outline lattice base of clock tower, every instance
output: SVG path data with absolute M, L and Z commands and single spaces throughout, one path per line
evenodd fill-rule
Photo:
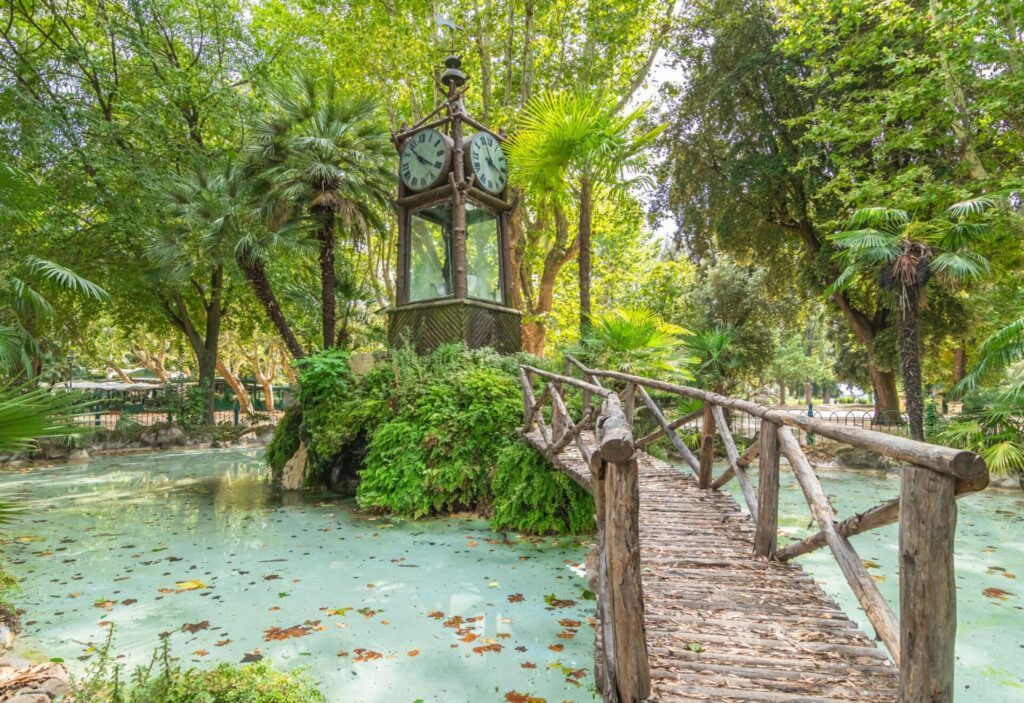
M 521 351 L 521 312 L 506 307 L 469 299 L 448 299 L 417 303 L 389 309 L 389 344 L 393 349 L 412 342 L 418 354 L 426 354 L 443 344 L 462 342 L 469 348 L 491 347 L 500 353 L 511 354 Z

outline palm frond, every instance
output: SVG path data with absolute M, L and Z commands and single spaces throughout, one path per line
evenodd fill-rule
M 86 411 L 88 404 L 77 394 L 58 392 L 53 393 L 32 383 L 0 388 L 0 451 L 6 452 L 19 451 L 32 448 L 36 439 L 80 434 L 89 429 L 75 423 L 74 414 Z
M 977 360 L 974 365 L 961 381 L 953 389 L 952 394 L 957 397 L 977 387 L 983 378 L 1003 369 L 1024 358 L 1024 317 L 1007 325 L 984 340 L 976 351 Z
M 1003 475 L 1018 473 L 1024 468 L 1024 445 L 1018 440 L 1007 439 L 987 446 L 981 451 L 981 455 L 992 473 Z
M 101 287 L 79 275 L 70 269 L 51 261 L 30 255 L 23 261 L 31 272 L 56 283 L 66 289 L 96 300 L 104 300 L 109 299 L 108 293 Z
M 999 205 L 1006 203 L 1013 191 L 1002 191 L 985 194 L 952 205 L 946 210 L 955 217 L 961 218 L 979 214 Z
M 856 210 L 849 221 L 851 227 L 857 229 L 869 228 L 876 229 L 886 229 L 890 231 L 895 231 L 910 222 L 910 216 L 905 210 L 881 207 L 869 207 Z
M 970 251 L 962 252 L 943 252 L 936 255 L 931 261 L 931 267 L 934 272 L 954 281 L 978 281 L 992 271 L 989 261 L 980 254 Z

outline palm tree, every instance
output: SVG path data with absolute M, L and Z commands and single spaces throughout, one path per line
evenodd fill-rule
M 661 132 L 666 125 L 636 135 L 637 125 L 646 111 L 647 104 L 624 116 L 619 116 L 615 103 L 593 92 L 581 90 L 575 92 L 547 92 L 534 97 L 524 108 L 520 124 L 510 144 L 510 160 L 520 179 L 538 196 L 556 201 L 574 200 L 578 210 L 578 249 L 581 340 L 586 338 L 591 316 L 591 259 L 592 219 L 595 200 L 603 190 L 619 191 L 646 180 L 636 174 L 638 158 Z
M 678 377 L 683 380 L 692 380 L 693 376 L 689 368 L 700 360 L 683 354 L 686 330 L 663 320 L 650 310 L 634 308 L 623 308 L 602 312 L 594 316 L 583 346 L 588 357 L 600 368 L 614 368 L 623 372 L 644 376 L 660 376 L 667 373 Z
M 977 360 L 971 369 L 952 390 L 953 396 L 960 396 L 977 388 L 982 380 L 1004 370 L 1013 364 L 1024 359 L 1024 317 L 1012 322 L 998 330 L 982 342 L 976 350 Z M 1013 396 L 1018 396 L 1024 401 L 1024 383 L 1016 383 L 1003 393 Z
M 724 394 L 735 381 L 733 373 L 740 362 L 733 345 L 735 330 L 723 327 L 713 327 L 693 333 L 688 340 L 688 348 L 698 361 L 696 371 L 702 386 L 715 392 Z
M 889 306 L 897 312 L 899 357 L 911 435 L 915 439 L 924 440 L 919 310 L 923 292 L 933 277 L 947 284 L 960 284 L 977 281 L 990 271 L 989 261 L 978 250 L 978 246 L 990 239 L 991 231 L 986 223 L 974 220 L 975 216 L 996 205 L 1002 196 L 983 196 L 948 207 L 943 217 L 923 220 L 912 216 L 904 210 L 876 207 L 857 210 L 850 220 L 850 229 L 828 237 L 838 248 L 835 257 L 847 266 L 827 292 L 831 294 L 858 280 L 879 286 L 888 299 Z
M 388 212 L 394 176 L 390 167 L 394 155 L 386 130 L 377 119 L 377 101 L 366 96 L 345 94 L 333 77 L 299 73 L 283 84 L 269 88 L 271 111 L 256 123 L 253 141 L 248 147 L 249 167 L 264 198 L 264 208 L 268 221 L 274 225 L 303 218 L 310 219 L 318 241 L 321 288 L 322 335 L 324 348 L 336 346 L 337 274 L 335 270 L 336 233 L 340 230 L 354 241 L 387 231 L 383 216 Z

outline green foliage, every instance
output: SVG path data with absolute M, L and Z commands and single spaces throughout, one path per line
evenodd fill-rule
M 167 406 L 168 412 L 180 426 L 187 430 L 194 429 L 206 423 L 206 411 L 209 396 L 213 388 L 207 383 L 181 385 L 167 396 Z
M 73 423 L 76 412 L 83 412 L 87 406 L 79 395 L 74 393 L 52 392 L 33 383 L 20 386 L 0 387 L 0 452 L 13 452 L 33 448 L 36 439 L 47 437 L 62 437 L 86 432 L 90 429 Z
M 673 376 L 686 380 L 692 380 L 693 376 L 688 367 L 700 361 L 695 357 L 685 356 L 683 348 L 687 331 L 681 327 L 665 322 L 650 310 L 638 308 L 618 308 L 601 312 L 591 317 L 591 325 L 583 345 L 584 356 L 593 368 L 612 368 L 628 373 L 644 376 Z
M 976 394 L 965 398 L 962 414 L 937 433 L 934 440 L 940 443 L 981 453 L 992 473 L 1002 475 L 1024 474 L 1024 399 L 1012 392 L 1015 386 L 1011 386 L 1011 392 L 991 392 Z
M 112 652 L 113 632 L 112 628 L 103 646 L 99 648 L 95 662 L 83 679 L 73 681 L 73 698 L 78 703 L 326 703 L 326 698 L 304 671 L 281 672 L 265 661 L 247 665 L 221 664 L 211 669 L 183 669 L 172 662 L 167 638 L 146 666 L 140 666 L 128 676 Z
M 361 507 L 418 518 L 460 510 L 490 511 L 493 500 L 496 519 L 502 528 L 528 532 L 555 532 L 585 530 L 591 526 L 581 516 L 580 496 L 570 487 L 553 477 L 542 461 L 525 462 L 515 467 L 503 450 L 517 445 L 516 432 L 522 421 L 522 400 L 516 360 L 488 350 L 467 350 L 463 345 L 446 345 L 422 358 L 409 348 L 395 350 L 357 383 L 349 368 L 347 354 L 334 350 L 307 357 L 296 363 L 300 373 L 302 425 L 310 452 L 310 482 L 322 481 L 332 462 L 354 447 L 366 447 L 357 496 Z M 279 429 L 268 458 L 275 466 L 297 440 L 296 419 L 289 420 L 290 429 Z
M 497 467 L 492 484 L 494 499 L 491 525 L 494 530 L 510 529 L 535 534 L 585 533 L 593 529 L 594 504 L 589 494 L 578 486 L 564 473 L 553 470 L 542 456 L 522 440 L 517 440 L 502 449 L 498 455 Z

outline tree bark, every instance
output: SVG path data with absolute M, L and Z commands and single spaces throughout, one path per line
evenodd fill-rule
M 952 382 L 954 386 L 962 380 L 966 374 L 967 360 L 967 351 L 965 346 L 962 342 L 954 351 L 954 364 Z
M 317 238 L 320 243 L 319 259 L 321 279 L 321 301 L 323 348 L 328 349 L 334 347 L 336 332 L 336 283 L 335 260 L 334 213 L 330 208 L 318 205 L 313 207 L 313 214 L 318 223 Z
M 920 288 L 908 286 L 901 290 L 902 300 L 899 309 L 899 331 L 898 338 L 901 369 L 911 436 L 914 440 L 924 441 L 923 416 L 923 399 L 921 369 L 921 354 L 918 312 Z
M 245 253 L 238 253 L 236 257 L 236 262 L 252 288 L 253 292 L 277 331 L 291 356 L 296 359 L 301 358 L 305 355 L 305 351 L 295 335 L 279 304 L 266 271 L 265 262 L 259 257 Z
M 787 398 L 786 397 L 786 386 L 785 381 L 778 381 L 779 391 L 779 405 L 785 406 Z
M 234 392 L 239 403 L 239 410 L 240 414 L 247 415 L 253 412 L 251 396 L 234 369 L 230 368 L 222 359 L 218 358 L 216 364 L 217 370 Z
M 591 276 L 592 272 L 591 251 L 592 199 L 592 186 L 588 178 L 584 177 L 581 183 L 579 202 L 579 224 L 578 228 L 579 250 L 578 258 L 579 278 L 580 324 L 580 332 L 581 340 L 585 338 L 591 325 Z

